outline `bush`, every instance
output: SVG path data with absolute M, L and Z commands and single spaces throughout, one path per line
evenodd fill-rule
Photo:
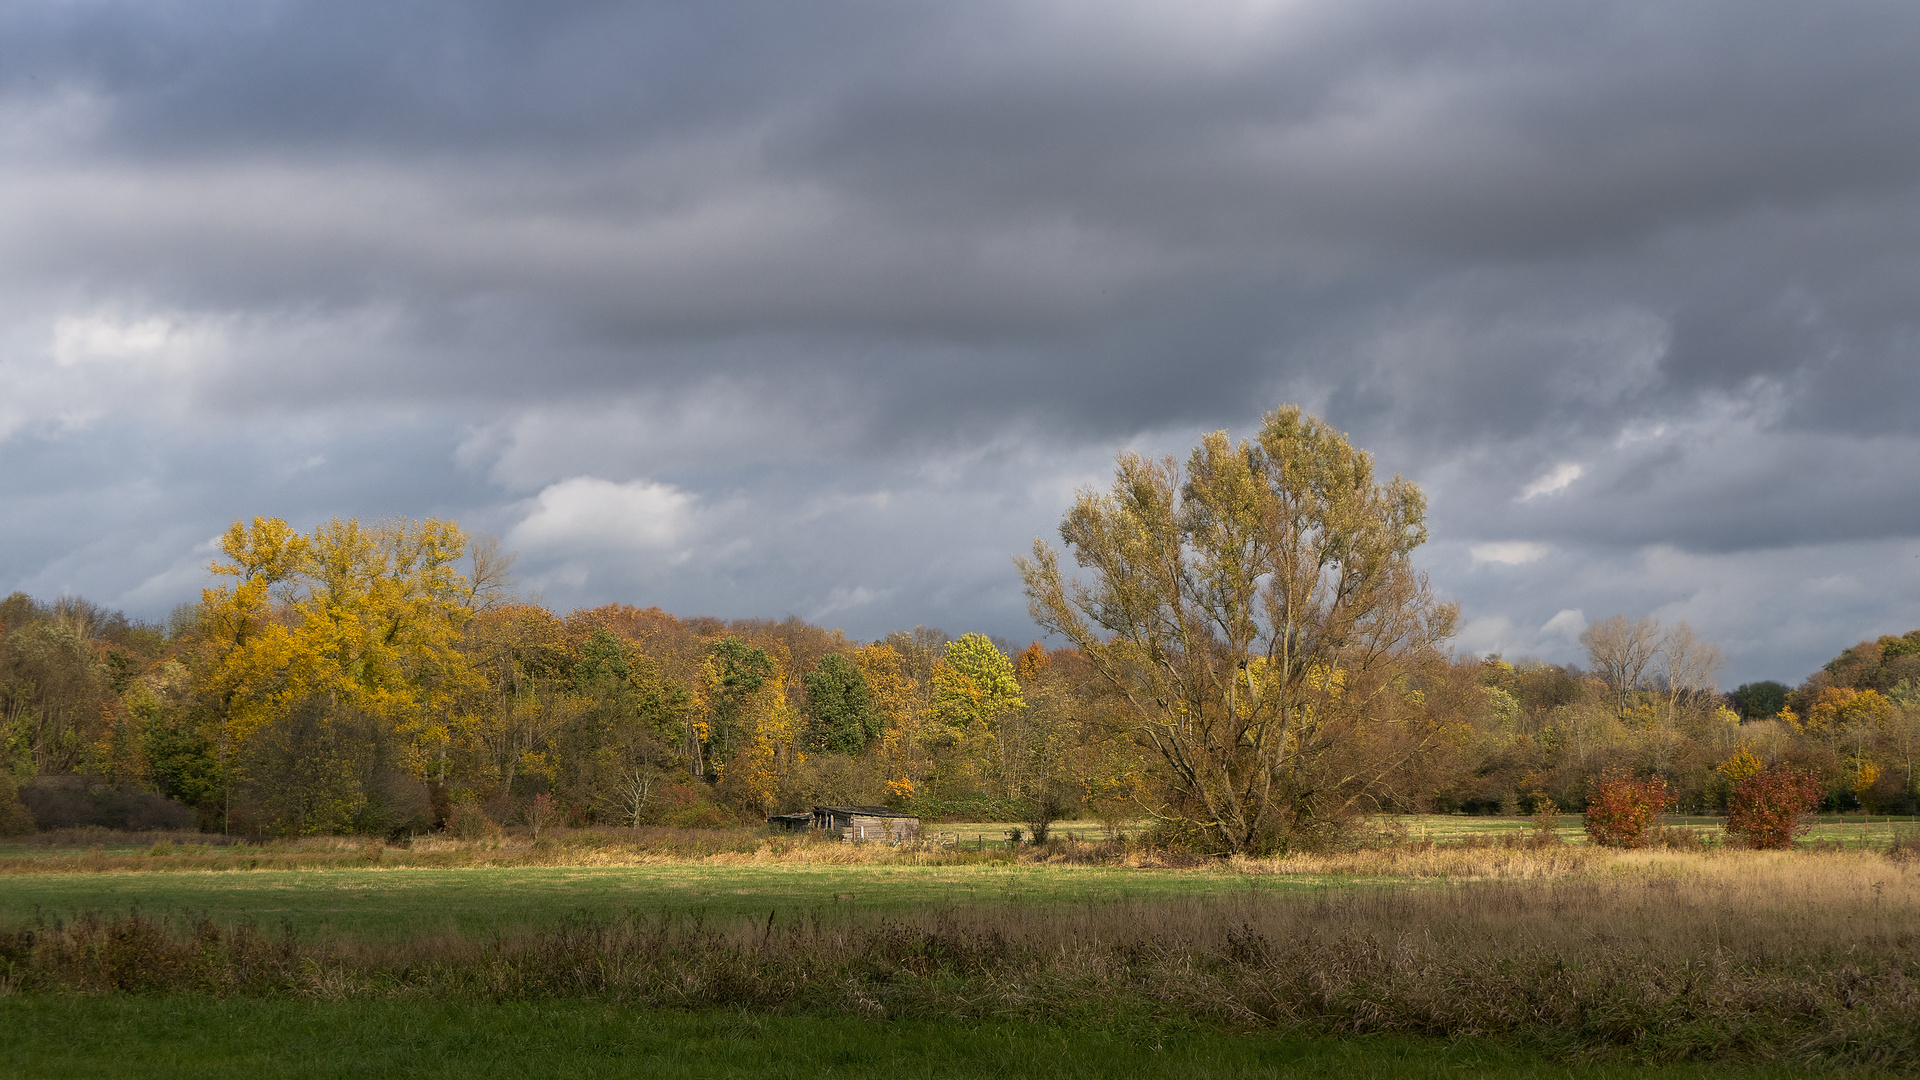
M 525 813 L 526 819 L 532 828 L 533 839 L 538 844 L 542 827 L 551 828 L 561 821 L 561 812 L 555 805 L 550 793 L 541 792 L 534 796 Z
M 1811 770 L 1803 771 L 1781 764 L 1743 778 L 1734 787 L 1729 799 L 1726 829 L 1729 835 L 1741 839 L 1748 847 L 1758 849 L 1786 849 L 1803 829 L 1798 820 L 1800 815 L 1818 805 L 1824 793 L 1818 778 Z
M 498 825 L 491 821 L 479 806 L 472 802 L 462 802 L 454 806 L 447 820 L 446 831 L 465 842 L 497 842 L 502 834 Z
M 127 831 L 189 831 L 197 829 L 197 816 L 192 809 L 157 794 L 122 791 L 87 776 L 37 776 L 22 786 L 18 796 L 41 830 L 88 826 Z
M 1675 801 L 1663 777 L 1655 776 L 1637 782 L 1622 770 L 1607 770 L 1598 781 L 1589 798 L 1585 819 L 1586 830 L 1592 842 L 1610 847 L 1637 848 L 1647 845 L 1649 831 L 1657 815 L 1672 807 Z
M 1700 832 L 1690 828 L 1680 827 L 1660 827 L 1649 830 L 1646 840 L 1646 846 L 1665 850 L 1695 852 L 1706 851 L 1709 846 Z
M 1551 798 L 1542 793 L 1533 798 L 1534 838 L 1537 843 L 1544 845 L 1558 844 L 1563 842 L 1558 833 L 1558 823 L 1561 810 Z
M 12 837 L 30 834 L 36 831 L 36 820 L 18 797 L 17 788 L 11 774 L 0 768 L 0 837 Z
M 1903 829 L 1896 831 L 1892 842 L 1885 855 L 1896 862 L 1920 861 L 1920 830 Z
M 675 829 L 717 829 L 739 824 L 735 816 L 715 804 L 702 802 L 661 814 L 661 824 Z

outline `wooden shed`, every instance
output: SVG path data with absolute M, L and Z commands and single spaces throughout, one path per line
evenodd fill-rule
M 871 806 L 815 806 L 811 815 L 814 829 L 833 832 L 849 842 L 872 841 L 899 843 L 917 839 L 920 831 L 920 820 L 917 816 L 885 807 Z

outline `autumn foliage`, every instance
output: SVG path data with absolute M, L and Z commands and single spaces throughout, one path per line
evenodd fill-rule
M 1787 849 L 1800 829 L 1799 817 L 1819 804 L 1824 792 L 1815 773 L 1780 764 L 1745 777 L 1736 783 L 1729 801 L 1726 828 L 1729 835 L 1743 839 L 1747 846 L 1758 849 Z
M 1664 779 L 1656 775 L 1644 780 L 1635 780 L 1623 771 L 1613 770 L 1603 774 L 1594 787 L 1585 816 L 1585 828 L 1593 843 L 1614 847 L 1635 848 L 1646 845 L 1649 830 L 1657 816 L 1675 804 Z
M 615 605 L 561 615 L 513 597 L 505 572 L 512 559 L 447 521 L 331 522 L 305 533 L 276 518 L 236 522 L 221 540 L 215 586 L 162 630 L 68 600 L 49 607 L 19 594 L 0 600 L 0 776 L 26 778 L 28 799 L 0 784 L 0 832 L 49 827 L 27 803 L 72 788 L 59 824 L 134 825 L 114 809 L 130 791 L 223 832 L 290 835 L 352 833 L 397 836 L 443 829 L 466 840 L 487 841 L 509 825 L 724 826 L 817 804 L 890 803 L 938 813 L 1024 815 L 1027 803 L 1115 773 L 1094 703 L 1072 689 L 1085 673 L 1033 645 L 1018 680 L 1008 647 L 975 633 L 957 639 L 925 626 L 865 644 L 797 619 L 725 621 Z
M 1785 846 L 1806 809 L 1905 815 L 1920 809 L 1920 632 L 1858 643 L 1794 689 L 1770 681 L 1717 692 L 1718 650 L 1687 627 L 1614 616 L 1588 628 L 1586 665 L 1447 655 L 1453 616 L 1410 559 L 1425 534 L 1425 496 L 1400 478 L 1378 482 L 1370 457 L 1316 418 L 1282 408 L 1249 443 L 1210 435 L 1186 462 L 1122 457 L 1112 490 L 1082 492 L 1062 525 L 1063 550 L 1040 543 L 1020 567 L 1035 620 L 1072 644 L 1056 649 L 919 626 L 865 642 L 801 620 L 690 618 L 620 603 L 562 614 L 515 596 L 499 544 L 444 521 L 327 522 L 305 533 L 273 517 L 235 523 L 220 540 L 214 585 L 162 625 L 137 622 L 74 598 L 0 597 L 0 833 L 73 826 L 133 828 L 140 800 L 224 833 L 411 835 L 440 829 L 484 839 L 503 826 L 724 826 L 823 804 L 886 804 L 933 817 L 1024 822 L 1043 840 L 1052 821 L 1079 814 L 1158 845 L 1241 855 L 1312 849 L 1344 838 L 1362 815 L 1420 812 L 1517 815 L 1582 810 L 1596 844 L 1641 847 L 1664 809 L 1730 813 L 1729 831 L 1753 847 Z

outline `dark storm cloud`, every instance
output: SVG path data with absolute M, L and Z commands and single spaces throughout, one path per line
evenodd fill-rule
M 1302 400 L 1433 492 L 1437 575 L 1452 561 L 1458 595 L 1536 629 L 1561 609 L 1678 605 L 1684 577 L 1651 573 L 1639 553 L 1672 548 L 1752 573 L 1777 551 L 1805 551 L 1805 565 L 1917 536 L 1920 248 L 1920 10 L 1899 5 L 1404 3 L 793 5 L 94 2 L 13 4 L 0 24 L 0 451 L 16 480 L 0 496 L 37 516 L 0 571 L 23 583 L 126 590 L 188 557 L 105 571 L 111 541 L 52 556 L 60 535 L 96 525 L 83 496 L 144 476 L 136 533 L 209 535 L 240 513 L 450 512 L 526 542 L 525 571 L 559 604 L 645 591 L 693 611 L 827 613 L 873 631 L 950 611 L 1012 636 L 1023 625 L 1003 559 L 1051 525 L 1073 483 L 1097 482 L 1115 447 L 1183 451 L 1203 429 L 1248 427 L 1274 401 Z M 1509 582 L 1578 555 L 1586 568 L 1549 610 L 1520 616 Z M 1813 590 L 1828 626 L 1892 619 L 1896 602 Z M 1692 616 L 1734 637 L 1734 607 L 1698 599 Z M 605 543 L 635 529 L 652 538 L 620 554 Z M 1761 641 L 1753 657 L 1800 655 Z

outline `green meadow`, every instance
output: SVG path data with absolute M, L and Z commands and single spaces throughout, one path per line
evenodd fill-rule
M 422 854 L 416 860 L 458 856 L 468 865 L 414 865 L 400 848 L 382 852 L 388 865 L 369 865 L 351 848 L 336 852 L 300 842 L 201 848 L 125 840 L 62 846 L 0 845 L 0 855 L 15 872 L 0 874 L 0 925 L 70 919 L 85 912 L 252 924 L 306 938 L 333 933 L 367 941 L 393 941 L 443 931 L 474 934 L 552 925 L 563 919 L 641 915 L 832 918 L 983 905 L 1076 908 L 1107 903 L 1221 897 L 1251 890 L 1300 892 L 1433 882 L 1393 872 L 1241 873 L 1224 864 L 1179 870 L 1023 862 L 1005 850 L 1006 823 L 937 826 L 956 838 L 962 855 L 986 845 L 981 861 L 916 864 L 910 861 L 680 860 L 627 865 L 591 865 L 526 865 L 509 852 L 462 850 L 449 856 Z M 1529 818 L 1421 815 L 1390 819 L 1383 825 L 1411 840 L 1446 846 L 1524 838 L 1538 829 Z M 1803 845 L 1883 850 L 1899 833 L 1917 828 L 1904 819 L 1837 818 L 1814 821 Z M 1672 817 L 1667 824 L 1718 840 L 1718 819 Z M 1556 832 L 1571 845 L 1585 846 L 1577 816 L 1559 821 Z M 1069 827 L 1061 832 L 1094 837 L 1098 829 Z M 305 856 L 315 865 L 286 865 Z
M 955 847 L 856 848 L 747 830 L 668 834 L 655 848 L 592 832 L 464 845 L 441 839 L 392 848 L 325 838 L 257 844 L 93 834 L 0 847 L 0 1077 L 119 1077 L 137 1060 L 141 1077 L 612 1077 L 1731 1077 L 1900 1075 L 1920 1043 L 1911 987 L 1920 866 L 1887 846 L 1912 825 L 1883 819 L 1818 822 L 1799 852 L 1592 848 L 1565 818 L 1562 844 L 1540 842 L 1531 819 L 1429 815 L 1377 823 L 1380 844 L 1349 852 L 1230 862 L 1077 845 L 1008 849 L 1001 823 L 961 825 Z M 1670 818 L 1667 827 L 1710 832 L 1714 823 Z
M 1503 836 L 1529 834 L 1538 830 L 1538 823 L 1531 817 L 1418 814 L 1375 819 L 1377 827 L 1405 831 L 1409 839 L 1454 842 L 1474 838 L 1497 839 Z M 1920 816 L 1849 815 L 1806 815 L 1806 831 L 1798 840 L 1802 846 L 1823 844 L 1866 849 L 1885 848 L 1901 833 L 1920 830 Z M 1695 831 L 1708 845 L 1725 842 L 1724 816 L 1667 814 L 1661 820 L 1665 827 Z M 1569 843 L 1586 843 L 1586 834 L 1579 814 L 1561 815 L 1554 825 L 1554 833 Z
M 881 915 L 943 906 L 1008 905 L 1049 907 L 1226 895 L 1251 889 L 1320 890 L 1351 882 L 1326 875 L 1252 877 L 1241 873 L 1018 864 L 956 866 L 776 864 L 761 865 L 687 864 L 602 867 L 488 867 L 437 869 L 332 868 L 297 870 L 19 874 L 0 879 L 0 924 L 18 924 L 41 919 L 68 919 L 85 912 L 255 923 L 274 932 L 288 925 L 301 937 L 328 933 L 389 942 L 449 929 L 472 935 L 531 925 L 547 926 L 574 915 L 601 918 L 635 913 L 735 917 Z
M 1339 1039 L 1133 1027 L 1123 1022 L 1094 1027 L 991 1021 L 892 1020 L 756 1015 L 737 1011 L 675 1012 L 589 1002 L 511 1002 L 218 1000 L 162 997 L 0 998 L 0 1071 L 9 1076 L 121 1080 L 135 1061 L 142 1080 L 346 1080 L 363 1077 L 480 1080 L 538 1075 L 583 1078 L 641 1077 L 658 1080 L 788 1077 L 888 1080 L 911 1078 L 1065 1078 L 1348 1080 L 1503 1078 L 1706 1080 L 1805 1076 L 1803 1068 L 1559 1061 L 1484 1039 L 1441 1041 L 1386 1037 Z M 1826 1076 L 1876 1075 L 1843 1070 Z

